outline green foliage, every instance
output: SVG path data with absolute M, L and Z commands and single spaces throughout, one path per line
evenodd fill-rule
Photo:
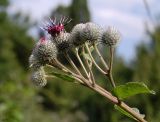
M 33 41 L 32 41 L 31 37 L 27 36 L 27 31 L 25 28 L 17 26 L 16 24 L 12 23 L 11 22 L 5 12 L 0 12 L 0 41 L 0 50 L 1 54 L 0 61 L 0 80 L 20 80 L 21 78 L 16 76 L 19 75 L 23 76 L 24 69 L 28 67 L 28 57 L 30 54 L 31 49 L 33 45 Z M 14 72 L 13 70 L 14 68 Z
M 131 66 L 135 67 L 133 69 L 133 80 L 140 81 L 151 81 L 149 82 L 145 82 L 147 85 L 152 87 L 156 92 L 156 96 L 152 97 L 153 96 L 144 97 L 146 96 L 141 97 L 137 97 L 137 101 L 132 100 L 133 104 L 135 103 L 139 103 L 138 105 L 140 106 L 141 104 L 141 108 L 143 108 L 146 114 L 146 117 L 148 121 L 153 121 L 158 122 L 158 120 L 160 113 L 155 111 L 159 109 L 160 109 L 159 105 L 160 101 L 159 97 L 158 97 L 160 94 L 159 90 L 160 82 L 159 83 L 160 77 L 160 64 L 159 66 L 160 58 L 160 44 L 159 46 L 160 38 L 160 26 L 156 27 L 154 32 L 150 34 L 150 39 L 151 37 L 150 43 L 149 45 L 143 44 L 139 45 L 137 49 L 137 56 L 133 65 Z M 144 102 L 141 102 L 142 101 Z
M 19 122 L 23 121 L 24 117 L 22 113 L 22 109 L 25 109 L 23 108 L 24 106 L 24 101 L 25 103 L 27 99 L 28 101 L 28 97 L 33 96 L 32 90 L 26 87 L 20 86 L 19 82 L 18 84 L 18 81 L 16 85 L 15 82 L 11 81 L 13 82 L 5 82 L 0 84 L 0 104 L 1 102 L 0 107 L 0 112 L 1 120 L 5 122 L 11 122 L 11 121 L 15 122 Z M 16 95 L 18 96 L 15 96 Z
M 9 4 L 8 0 L 1 0 L 0 3 L 0 7 L 5 7 Z
M 63 73 L 52 72 L 51 74 L 57 77 L 57 78 L 61 78 L 59 79 L 69 82 L 75 82 L 75 80 L 72 76 L 68 75 L 67 75 Z
M 144 83 L 138 82 L 130 82 L 123 85 L 120 85 L 113 89 L 113 93 L 120 99 L 124 99 L 129 97 L 131 96 L 135 96 L 133 95 L 145 93 L 155 94 L 155 92 L 151 90 L 149 90 L 149 89 Z

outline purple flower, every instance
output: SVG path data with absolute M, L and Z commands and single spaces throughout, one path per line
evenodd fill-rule
M 67 17 L 63 16 L 63 18 L 62 16 L 58 22 L 56 19 L 57 18 L 49 19 L 51 20 L 47 23 L 43 29 L 47 31 L 52 37 L 54 37 L 58 35 L 66 29 L 64 29 L 65 25 L 66 25 L 72 20 Z

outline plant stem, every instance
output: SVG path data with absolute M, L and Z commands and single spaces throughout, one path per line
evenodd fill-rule
M 78 74 L 76 74 L 69 69 L 65 66 L 62 64 L 61 65 L 61 61 L 60 63 L 56 58 L 54 61 L 56 63 L 57 67 L 54 67 L 54 63 L 52 66 L 52 64 L 48 65 L 47 66 L 51 68 L 57 68 L 68 74 L 69 72 L 69 76 L 70 75 L 76 76 Z
M 90 66 L 88 60 L 86 59 L 84 60 L 85 64 L 89 70 L 91 76 L 89 77 L 91 77 L 91 81 L 93 86 L 95 85 L 95 80 L 94 75 L 91 68 L 93 66 Z M 82 53 L 82 54 L 85 59 L 84 53 L 85 53 L 84 47 Z
M 94 46 L 94 47 L 102 63 L 106 69 L 107 73 L 109 69 L 109 68 L 103 57 L 97 47 L 95 43 Z
M 104 70 L 99 67 L 99 66 L 95 61 L 91 53 L 87 44 L 85 42 L 85 47 L 93 63 L 101 73 L 106 75 L 107 74 Z
M 81 73 L 72 60 L 66 52 L 65 56 L 68 61 L 75 70 L 79 75 L 83 75 Z
M 136 112 L 130 107 L 122 101 L 119 101 L 119 99 L 111 94 L 111 93 L 106 90 L 100 86 L 96 84 L 94 86 L 89 84 L 88 83 L 88 82 L 84 77 L 78 76 L 79 79 L 86 83 L 85 86 L 93 90 L 94 91 L 98 92 L 100 94 L 105 97 L 114 104 L 118 105 L 120 107 L 124 110 L 126 111 L 133 116 L 133 117 L 137 119 L 137 121 L 142 122 L 147 122 L 140 114 Z
M 68 69 L 64 70 L 65 72 L 73 75 L 73 78 L 75 78 L 75 80 L 79 81 L 81 85 L 85 86 L 93 90 L 94 91 L 98 92 L 100 94 L 105 97 L 114 104 L 118 105 L 120 107 L 124 110 L 131 114 L 131 115 L 137 119 L 137 121 L 142 122 L 148 122 L 144 119 L 143 119 L 141 115 L 136 112 L 131 108 L 123 102 L 121 101 L 119 101 L 119 99 L 111 94 L 111 93 L 104 89 L 100 86 L 96 84 L 94 84 L 94 86 L 90 84 L 87 83 L 89 83 L 87 79 L 86 79 L 80 75 L 78 75 L 69 70 L 70 71 L 65 71 Z M 63 68 L 63 65 L 62 66 Z
M 56 59 L 56 63 L 57 63 L 59 67 L 58 68 L 59 69 L 68 74 L 68 75 L 72 75 L 72 77 L 76 79 L 76 80 L 80 82 L 80 84 L 84 85 L 87 83 L 83 84 L 85 83 L 81 80 L 79 80 L 83 77 L 76 74 L 70 70 L 62 64 L 57 60 Z M 51 68 L 56 68 L 58 67 L 55 67 L 50 64 L 51 65 L 46 65 L 49 66 Z M 54 76 L 53 75 L 53 77 L 54 77 Z
M 111 54 L 109 66 L 109 71 L 108 75 L 107 75 L 114 89 L 116 87 L 115 82 L 112 75 L 113 61 L 114 56 L 113 58 L 114 51 L 114 47 L 110 47 L 110 56 Z
M 140 122 L 146 122 L 148 121 L 144 120 L 142 116 L 136 112 L 131 108 L 123 102 L 121 101 L 120 103 L 118 99 L 110 94 L 109 95 L 107 91 L 107 93 L 103 91 L 106 91 L 101 89 L 104 89 L 102 88 L 100 89 L 99 87 L 101 86 L 95 85 L 95 87 L 91 87 L 91 89 L 97 92 L 107 98 L 112 102 L 120 107 L 129 113 L 134 117 Z
M 78 49 L 76 48 L 75 50 L 76 56 L 78 59 L 82 67 L 87 78 L 89 79 L 89 76 L 87 71 L 80 57 L 78 53 Z

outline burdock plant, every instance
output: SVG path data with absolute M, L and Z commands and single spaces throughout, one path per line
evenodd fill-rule
M 29 60 L 30 67 L 32 72 L 31 79 L 35 85 L 41 86 L 45 86 L 47 82 L 47 78 L 52 78 L 56 77 L 60 78 L 64 80 L 72 81 L 73 83 L 77 83 L 86 87 L 100 94 L 105 97 L 114 104 L 115 109 L 119 110 L 120 112 L 133 119 L 140 122 L 146 122 L 144 115 L 140 114 L 138 109 L 132 108 L 123 102 L 123 99 L 127 98 L 136 94 L 145 93 L 150 93 L 154 94 L 154 92 L 148 89 L 146 85 L 140 82 L 133 82 L 127 83 L 123 85 L 117 86 L 112 75 L 112 70 L 114 54 L 114 51 L 118 42 L 121 40 L 121 36 L 120 32 L 116 29 L 112 27 L 108 27 L 107 29 L 102 29 L 97 25 L 91 22 L 78 24 L 74 26 L 70 34 L 65 31 L 65 25 L 69 23 L 71 19 L 63 17 L 58 20 L 55 18 L 50 20 L 46 26 L 42 28 L 48 32 L 49 38 L 43 38 L 38 41 L 34 48 Z M 112 91 L 105 89 L 98 85 L 95 79 L 95 75 L 93 71 L 93 66 L 109 80 L 112 86 Z M 110 52 L 109 61 L 106 61 L 103 56 L 103 55 L 98 48 L 98 45 L 102 45 L 104 48 L 108 48 Z M 57 55 L 60 55 L 67 59 L 70 65 L 71 66 L 65 65 L 59 60 L 58 61 Z M 78 60 L 80 65 L 79 67 L 75 64 L 69 53 L 71 51 L 74 53 Z M 53 69 L 53 73 L 46 73 L 48 72 L 43 70 L 46 65 Z M 95 57 L 99 57 L 99 62 L 95 61 Z M 94 51 L 96 55 L 92 56 Z

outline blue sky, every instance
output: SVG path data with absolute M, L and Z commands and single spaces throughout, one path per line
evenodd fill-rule
M 88 3 L 91 14 L 92 21 L 96 23 L 105 28 L 105 27 L 109 26 L 113 26 L 119 29 L 122 35 L 122 39 L 118 46 L 117 47 L 117 51 L 118 55 L 123 56 L 123 58 L 127 61 L 133 59 L 135 56 L 136 47 L 140 42 L 141 44 L 142 40 L 142 38 L 146 37 L 145 32 L 144 26 L 144 22 L 146 22 L 149 24 L 150 30 L 153 30 L 153 26 L 150 20 L 147 15 L 143 2 L 143 0 L 88 0 Z M 71 2 L 71 0 L 10 0 L 11 4 L 8 10 L 10 13 L 14 13 L 18 11 L 21 11 L 24 15 L 28 15 L 31 17 L 32 21 L 43 21 L 44 16 L 48 16 L 52 10 L 61 4 L 68 6 Z M 152 15 L 156 15 L 160 11 L 160 7 L 159 0 L 148 0 L 148 2 L 151 8 Z M 147 43 L 148 43 L 147 39 L 143 41 L 143 42 Z

